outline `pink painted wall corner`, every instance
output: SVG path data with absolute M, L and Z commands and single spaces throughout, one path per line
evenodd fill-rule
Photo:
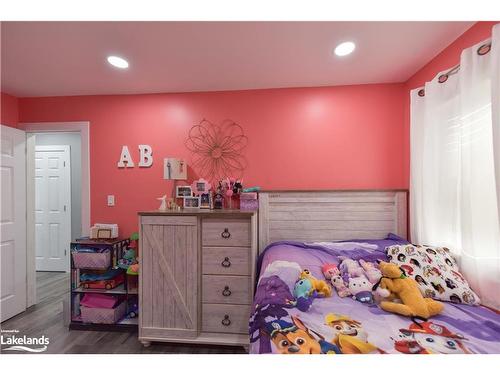
M 17 97 L 1 92 L 1 99 L 0 120 L 0 124 L 16 128 L 18 127 L 19 119 L 19 100 Z

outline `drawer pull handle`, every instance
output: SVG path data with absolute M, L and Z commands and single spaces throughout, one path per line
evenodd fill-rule
M 221 234 L 222 238 L 227 239 L 229 239 L 231 235 L 228 229 L 229 228 L 225 228 L 223 232 Z
M 231 324 L 231 320 L 229 319 L 229 315 L 225 315 L 223 320 L 221 321 L 222 325 L 227 326 L 229 326 Z
M 229 290 L 229 286 L 225 286 L 223 292 L 222 290 L 222 295 L 226 297 L 230 296 L 232 293 L 230 289 Z
M 231 266 L 231 262 L 230 262 L 228 257 L 225 257 L 223 261 L 221 263 L 222 266 L 226 268 L 230 267 Z

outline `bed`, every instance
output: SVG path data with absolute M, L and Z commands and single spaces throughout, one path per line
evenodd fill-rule
M 300 353 L 373 354 L 397 353 L 413 354 L 436 353 L 450 354 L 487 353 L 500 353 L 500 314 L 483 306 L 445 303 L 443 312 L 427 321 L 415 321 L 380 309 L 377 304 L 362 303 L 350 297 L 340 298 L 335 291 L 331 297 L 313 299 L 312 304 L 305 307 L 297 303 L 292 294 L 299 270 L 307 269 L 318 279 L 323 278 L 321 266 L 330 263 L 340 263 L 342 259 L 373 261 L 386 260 L 385 247 L 397 244 L 407 244 L 407 193 L 403 191 L 333 191 L 327 192 L 265 192 L 260 194 L 259 219 L 259 248 L 260 254 L 257 267 L 258 279 L 249 323 L 250 343 L 250 353 L 278 353 L 287 354 Z

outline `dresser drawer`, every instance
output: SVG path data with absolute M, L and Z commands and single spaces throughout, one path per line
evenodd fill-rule
M 254 260 L 250 260 L 251 254 L 251 249 L 243 247 L 202 247 L 202 274 L 229 275 L 251 275 L 251 270 L 250 266 Z
M 250 314 L 250 305 L 229 305 L 207 304 L 202 304 L 202 331 L 206 332 L 229 333 L 235 333 L 248 334 L 248 325 Z
M 205 246 L 251 246 L 251 224 L 249 220 L 245 219 L 204 219 L 202 222 L 202 244 Z
M 247 276 L 224 276 L 204 275 L 202 278 L 202 303 L 241 304 L 251 304 L 251 278 Z

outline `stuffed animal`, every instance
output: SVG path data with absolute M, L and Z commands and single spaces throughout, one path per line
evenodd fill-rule
M 382 276 L 380 271 L 372 262 L 368 262 L 360 258 L 359 262 L 361 266 L 364 270 L 366 276 L 371 283 L 374 284 L 380 280 L 381 276 Z
M 356 277 L 364 275 L 364 271 L 357 261 L 354 260 L 349 258 L 344 258 L 346 259 L 343 259 L 339 267 L 340 270 L 345 281 L 347 282 L 347 279 L 351 277 Z
M 406 316 L 427 319 L 432 316 L 439 314 L 443 308 L 443 304 L 430 298 L 424 298 L 420 291 L 417 283 L 412 279 L 407 277 L 401 269 L 395 264 L 381 261 L 379 265 L 382 277 L 379 283 L 374 285 L 373 289 L 376 290 L 379 288 L 387 290 L 383 293 L 393 300 L 384 300 L 380 302 L 380 306 L 384 311 L 392 312 Z M 401 303 L 394 302 L 395 299 L 401 300 Z
M 354 299 L 360 302 L 365 303 L 372 304 L 374 301 L 372 291 L 373 286 L 368 279 L 364 276 L 360 276 L 356 277 L 350 277 L 348 288 Z
M 332 277 L 331 282 L 332 284 L 335 288 L 340 298 L 346 297 L 351 295 L 350 291 L 349 290 L 346 286 L 340 274 L 340 272 L 337 273 L 337 274 Z
M 320 280 L 314 277 L 308 269 L 304 269 L 300 275 L 300 279 L 308 279 L 312 284 L 313 289 L 317 292 L 319 298 L 320 297 L 330 297 L 332 294 L 331 287 L 327 284 L 325 280 Z
M 296 299 L 301 298 L 308 298 L 315 295 L 314 294 L 315 290 L 312 283 L 309 279 L 303 278 L 302 278 L 297 281 L 295 285 L 293 294 Z
M 330 264 L 324 264 L 322 267 L 322 272 L 326 280 L 331 280 L 334 275 L 339 273 L 338 268 L 336 264 L 332 264 L 328 263 Z

